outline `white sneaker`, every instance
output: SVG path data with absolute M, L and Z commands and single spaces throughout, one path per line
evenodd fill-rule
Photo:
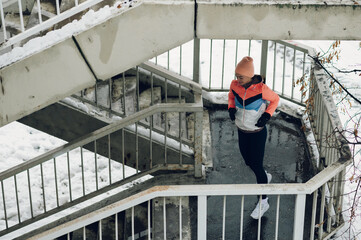
M 267 177 L 267 183 L 269 184 L 270 183 L 272 179 L 272 175 L 266 171 L 265 170 Z
M 255 219 L 258 219 L 262 217 L 265 212 L 269 209 L 268 198 L 264 199 L 263 199 L 257 203 L 257 205 L 253 211 L 250 216 Z M 260 208 L 260 204 L 261 202 L 261 206 Z

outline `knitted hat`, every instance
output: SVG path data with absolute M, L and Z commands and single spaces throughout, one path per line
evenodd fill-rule
M 247 56 L 246 57 L 242 57 L 244 58 L 237 64 L 235 71 L 235 73 L 241 75 L 252 78 L 254 75 L 254 67 L 253 60 L 251 57 Z

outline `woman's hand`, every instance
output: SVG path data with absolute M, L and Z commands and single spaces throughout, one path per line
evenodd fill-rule
M 255 125 L 255 126 L 260 127 L 264 127 L 271 117 L 271 115 L 269 113 L 265 112 L 264 112 L 258 120 L 256 124 Z
M 235 120 L 235 114 L 237 110 L 234 108 L 230 108 L 228 109 L 229 113 L 229 116 L 232 122 L 233 121 Z

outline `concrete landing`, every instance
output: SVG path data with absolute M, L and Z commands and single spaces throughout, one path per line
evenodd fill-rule
M 281 112 L 275 114 L 267 125 L 268 133 L 266 144 L 264 164 L 265 170 L 272 174 L 272 183 L 298 183 L 305 182 L 312 177 L 312 173 L 309 161 L 308 150 L 302 130 L 300 128 L 301 124 L 299 120 L 293 118 Z M 212 137 L 213 161 L 213 169 L 208 169 L 206 182 L 209 184 L 231 184 L 256 183 L 255 176 L 249 167 L 245 165 L 244 161 L 239 151 L 237 129 L 234 124 L 228 117 L 228 111 L 223 110 L 210 110 L 210 125 Z M 208 222 L 207 220 L 208 234 L 207 239 L 222 239 L 223 197 L 210 197 L 208 200 Z M 293 217 L 295 198 L 294 196 L 281 196 L 280 201 L 280 213 L 278 239 L 292 239 Z M 240 221 L 241 197 L 228 197 L 226 207 L 226 239 L 239 239 L 240 233 Z M 243 239 L 257 239 L 258 221 L 250 217 L 250 215 L 257 201 L 257 196 L 246 196 L 244 206 Z M 274 239 L 275 233 L 276 206 L 277 196 L 269 196 L 270 209 L 267 211 L 262 219 L 261 228 L 261 239 Z M 310 223 L 305 221 L 305 240 L 309 237 L 309 230 Z M 309 219 L 308 215 L 307 211 L 305 219 Z M 310 209 L 307 205 L 305 209 Z

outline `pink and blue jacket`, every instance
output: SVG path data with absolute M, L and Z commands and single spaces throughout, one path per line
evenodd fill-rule
M 255 132 L 260 130 L 261 128 L 255 126 L 260 116 L 265 112 L 269 113 L 272 116 L 279 103 L 279 96 L 266 85 L 262 82 L 254 83 L 246 89 L 237 82 L 237 80 L 233 80 L 230 86 L 230 90 L 228 96 L 228 108 L 237 108 L 235 123 L 240 130 Z M 267 106 L 268 101 L 269 105 Z

